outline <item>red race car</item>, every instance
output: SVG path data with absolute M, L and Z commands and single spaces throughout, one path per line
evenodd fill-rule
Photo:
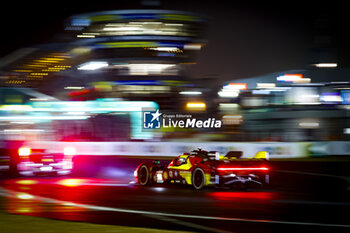
M 269 183 L 269 167 L 267 162 L 268 158 L 268 152 L 264 151 L 259 151 L 253 158 L 242 158 L 242 151 L 230 151 L 224 156 L 219 155 L 219 153 L 214 151 L 207 151 L 199 149 L 186 153 L 177 157 L 166 166 L 162 165 L 159 160 L 152 163 L 141 163 L 134 172 L 136 183 L 143 185 L 150 185 L 160 183 L 178 183 L 191 185 L 196 189 L 201 189 L 206 186 L 232 187 L 236 186 L 243 188 L 253 186 L 262 186 Z

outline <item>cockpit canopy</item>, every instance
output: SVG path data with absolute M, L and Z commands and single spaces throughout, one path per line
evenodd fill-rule
M 176 157 L 178 158 L 174 159 L 173 164 L 173 166 L 179 166 L 185 164 L 186 164 L 186 162 L 187 158 L 185 157 Z

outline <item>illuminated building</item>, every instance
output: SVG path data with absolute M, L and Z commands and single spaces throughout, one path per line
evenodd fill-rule
M 195 89 L 187 71 L 195 62 L 196 56 L 200 50 L 206 43 L 204 31 L 207 21 L 203 16 L 188 12 L 165 10 L 118 10 L 112 11 L 96 12 L 72 16 L 66 20 L 64 37 L 55 43 L 39 45 L 31 49 L 22 50 L 7 57 L 6 64 L 0 67 L 5 78 L 2 81 L 2 86 L 13 87 L 34 87 L 46 93 L 65 100 L 89 100 L 103 97 L 114 98 L 122 98 L 126 100 L 140 100 L 155 101 L 164 109 L 172 109 L 185 108 L 187 102 L 175 101 L 181 99 L 193 99 L 191 94 L 195 91 L 197 99 L 203 90 L 199 87 Z M 179 93 L 184 91 L 188 91 L 189 95 Z
M 224 118 L 236 116 L 242 121 L 236 122 L 231 121 L 240 127 L 237 129 L 238 135 L 233 135 L 234 140 L 255 141 L 315 141 L 348 140 L 349 134 L 346 129 L 350 128 L 348 119 L 350 99 L 350 83 L 348 78 L 350 73 L 350 69 L 345 67 L 339 68 L 333 66 L 331 67 L 313 67 L 309 69 L 291 70 L 273 73 L 260 76 L 243 79 L 233 80 L 224 85 L 218 93 L 218 98 L 221 98 L 219 109 Z M 237 84 L 241 85 L 242 83 L 246 83 L 247 89 L 238 91 L 228 87 Z

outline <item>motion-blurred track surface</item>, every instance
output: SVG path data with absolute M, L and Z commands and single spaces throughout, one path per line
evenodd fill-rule
M 166 186 L 144 187 L 132 184 L 134 170 L 141 159 L 119 158 L 108 158 L 102 163 L 100 159 L 86 158 L 81 158 L 76 161 L 77 166 L 73 175 L 68 177 L 40 177 L 16 178 L 2 177 L 0 195 L 3 196 L 1 204 L 2 209 L 10 213 L 22 214 L 73 221 L 82 221 L 96 223 L 148 227 L 160 229 L 172 229 L 202 232 L 272 232 L 292 230 L 301 230 L 311 232 L 345 232 L 350 230 L 350 226 L 347 215 L 350 208 L 347 174 L 340 169 L 347 167 L 349 163 L 320 164 L 273 162 L 272 185 L 270 189 L 238 190 L 233 190 L 209 188 L 201 191 L 194 190 L 190 187 L 171 185 Z

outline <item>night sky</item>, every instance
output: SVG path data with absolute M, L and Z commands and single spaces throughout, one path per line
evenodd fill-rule
M 107 10 L 153 8 L 191 11 L 206 14 L 210 20 L 207 32 L 208 45 L 202 50 L 198 59 L 198 64 L 194 66 L 192 75 L 197 78 L 217 78 L 221 80 L 231 80 L 291 69 L 302 68 L 307 62 L 309 50 L 315 46 L 314 39 L 315 34 L 320 34 L 320 30 L 315 28 L 316 22 L 329 25 L 321 33 L 332 35 L 332 43 L 338 50 L 342 59 L 347 57 L 349 36 L 347 35 L 348 23 L 346 5 L 332 1 L 332 5 L 328 5 L 323 1 L 283 1 L 279 2 L 257 1 L 198 1 L 184 0 L 161 1 L 161 6 L 142 6 L 139 1 L 116 0 L 114 1 L 55 1 L 38 2 L 30 1 L 15 1 L 3 3 L 1 7 L 1 44 L 0 57 L 4 56 L 19 48 L 47 42 L 54 41 L 57 34 L 63 31 L 64 20 L 71 15 L 88 12 Z

